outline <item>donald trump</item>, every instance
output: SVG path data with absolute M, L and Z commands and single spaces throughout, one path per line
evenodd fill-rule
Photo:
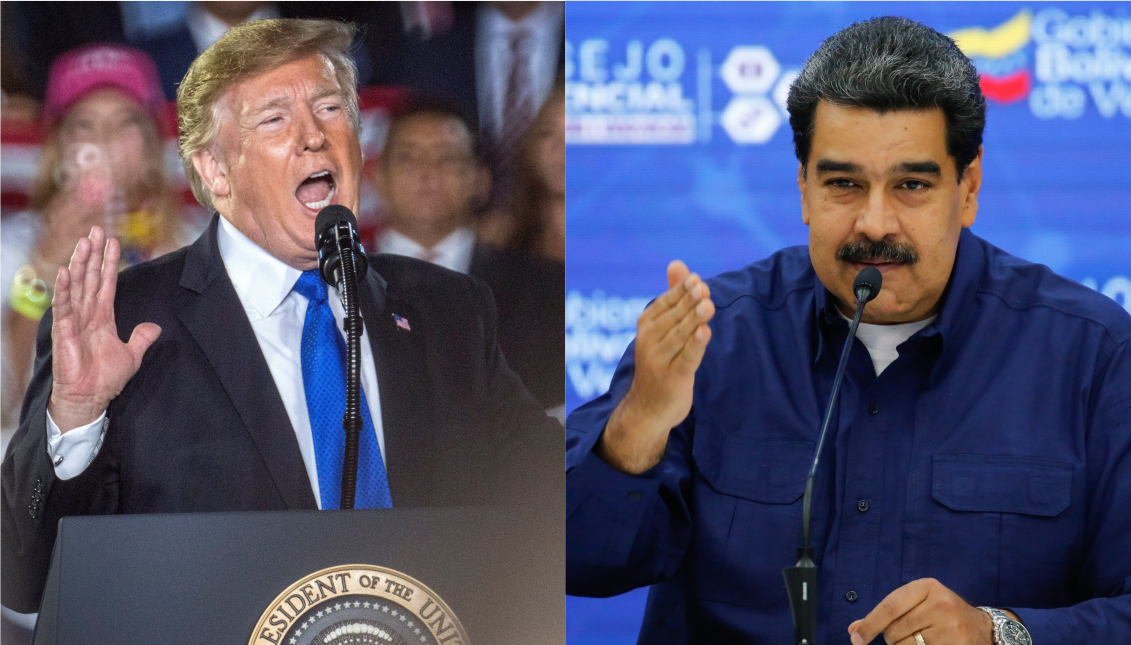
M 33 611 L 41 594 L 58 519 L 65 515 L 337 508 L 343 461 L 341 419 L 344 403 L 342 308 L 338 295 L 318 277 L 314 225 L 319 210 L 334 203 L 357 210 L 362 169 L 355 67 L 348 55 L 353 28 L 328 21 L 262 20 L 234 28 L 194 61 L 178 90 L 181 159 L 196 199 L 216 213 L 207 231 L 191 246 L 118 274 L 119 243 L 96 227 L 78 244 L 68 266 L 61 271 L 39 333 L 35 374 L 3 466 L 3 604 L 19 611 Z M 356 506 L 360 508 L 525 502 L 561 488 L 561 427 L 547 417 L 507 365 L 496 344 L 494 307 L 490 291 L 480 281 L 412 258 L 371 256 L 367 274 L 360 277 L 359 303 L 365 321 L 361 355 L 362 417 Z

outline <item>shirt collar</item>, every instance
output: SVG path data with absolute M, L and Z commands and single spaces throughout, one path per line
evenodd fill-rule
M 966 227 L 961 232 L 951 279 L 942 297 L 942 305 L 934 326 L 943 339 L 952 342 L 961 339 L 973 318 L 974 300 L 981 286 L 985 270 L 986 260 L 985 251 L 978 238 Z
M 226 23 L 194 3 L 189 9 L 186 19 L 186 23 L 198 52 L 201 53 L 226 34 L 230 28 Z M 251 14 L 245 22 L 279 17 L 279 12 L 272 4 L 261 7 Z
M 935 320 L 915 335 L 925 337 L 938 336 L 943 345 L 948 341 L 953 345 L 965 331 L 971 317 L 971 311 L 985 265 L 985 257 L 976 237 L 967 227 L 961 233 L 950 280 L 941 298 L 941 307 Z M 835 300 L 814 273 L 814 297 L 817 328 L 817 346 L 813 361 L 818 362 L 828 345 L 825 336 L 836 325 L 847 326 L 835 304 Z
M 489 4 L 485 5 L 479 13 L 478 28 L 484 31 L 489 37 L 505 37 L 521 27 L 526 27 L 534 38 L 551 31 L 553 26 L 558 22 L 563 15 L 564 6 L 560 2 L 544 2 L 537 8 L 519 21 L 513 21 L 508 18 L 497 8 Z
M 429 261 L 449 269 L 463 273 L 468 273 L 473 255 L 476 235 L 469 227 L 459 227 L 431 248 L 426 248 L 411 238 L 391 228 L 382 235 L 378 245 L 381 252 L 407 256 Z
M 250 320 L 256 320 L 268 317 L 275 311 L 291 291 L 302 272 L 290 266 L 271 255 L 247 237 L 221 215 L 217 235 L 218 248 L 226 270 Z

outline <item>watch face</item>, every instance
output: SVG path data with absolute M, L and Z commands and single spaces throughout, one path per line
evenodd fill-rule
M 1007 620 L 1001 627 L 1002 642 L 1006 645 L 1033 645 L 1027 630 L 1019 623 L 1011 620 Z

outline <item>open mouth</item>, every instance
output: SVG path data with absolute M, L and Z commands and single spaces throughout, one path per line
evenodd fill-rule
M 301 183 L 295 191 L 295 196 L 303 205 L 312 210 L 319 211 L 331 204 L 336 191 L 333 178 L 329 171 L 324 170 L 313 174 Z

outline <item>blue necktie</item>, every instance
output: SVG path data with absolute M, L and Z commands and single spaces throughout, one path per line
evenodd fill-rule
M 303 272 L 293 289 L 309 300 L 304 323 L 301 354 L 303 383 L 312 431 L 322 509 L 340 509 L 341 481 L 343 471 L 345 434 L 341 424 L 345 409 L 345 342 L 337 326 L 327 299 L 327 286 L 316 270 Z M 357 483 L 354 508 L 391 508 L 392 502 L 386 472 L 365 395 L 362 389 L 360 400 L 362 427 L 360 434 Z

